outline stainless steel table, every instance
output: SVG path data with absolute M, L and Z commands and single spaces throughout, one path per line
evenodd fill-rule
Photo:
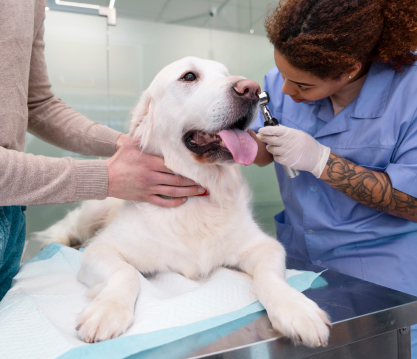
M 303 293 L 313 300 L 330 315 L 333 324 L 328 347 L 313 349 L 302 346 L 296 346 L 273 330 L 265 312 L 254 313 L 243 318 L 154 349 L 131 356 L 128 359 L 174 359 L 197 358 L 224 359 L 258 359 L 281 358 L 296 359 L 300 358 L 319 359 L 341 358 L 346 359 L 411 359 L 410 325 L 417 324 L 417 297 L 409 295 L 351 277 L 327 270 L 313 283 L 313 287 Z M 321 272 L 323 268 L 288 258 L 288 268 Z

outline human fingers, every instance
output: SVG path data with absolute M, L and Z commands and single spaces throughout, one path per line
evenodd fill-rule
M 180 187 L 169 186 L 159 185 L 161 186 L 157 186 L 152 190 L 157 194 L 175 198 L 182 197 L 186 197 L 197 196 L 202 194 L 206 192 L 206 189 L 203 188 L 198 186 Z
M 156 180 L 158 185 L 163 185 L 181 187 L 186 186 L 184 187 L 193 186 L 198 186 L 198 184 L 192 180 L 188 178 L 178 175 L 161 172 L 160 172 L 156 174 Z
M 258 134 L 264 135 L 277 136 L 286 136 L 289 132 L 290 134 L 291 129 L 285 126 L 280 125 L 278 126 L 267 126 L 259 129 Z
M 151 165 L 152 170 L 161 174 L 158 179 L 159 183 L 157 184 L 161 184 L 173 186 L 194 186 L 198 184 L 192 180 L 183 176 L 175 174 L 173 171 L 166 167 L 164 163 L 164 159 L 156 156 L 150 155 L 145 155 L 149 157 L 148 160 L 152 162 L 152 167 Z
M 290 166 L 294 164 L 294 162 L 290 160 L 287 156 L 274 155 L 273 157 L 275 162 L 293 168 Z
M 267 135 L 261 134 L 257 134 L 257 138 L 261 141 L 267 144 L 277 146 L 283 146 L 288 142 L 289 138 L 284 136 Z
M 164 198 L 158 195 L 150 195 L 147 201 L 152 204 L 162 207 L 167 208 L 172 208 L 177 207 L 183 204 L 187 201 L 187 197 L 174 198 L 170 199 Z
M 147 158 L 147 161 L 149 161 L 151 169 L 156 172 L 166 173 L 169 174 L 174 175 L 174 172 L 165 166 L 164 159 L 160 157 L 152 155 L 146 154 Z
M 254 130 L 250 129 L 247 129 L 246 131 L 251 137 L 255 139 L 255 138 L 257 134 Z
M 267 145 L 266 147 L 267 151 L 271 153 L 274 156 L 284 156 L 291 152 L 289 149 L 284 147 L 271 145 Z
M 174 172 L 166 167 L 163 158 L 153 155 L 142 152 L 140 154 L 140 161 L 145 164 L 146 164 L 146 168 L 151 171 L 166 173 L 170 174 L 174 174 Z

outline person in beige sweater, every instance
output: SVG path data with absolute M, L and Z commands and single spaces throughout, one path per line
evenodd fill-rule
M 108 196 L 135 201 L 145 201 L 166 207 L 180 206 L 190 196 L 201 194 L 204 190 L 191 180 L 174 175 L 164 164 L 163 159 L 141 153 L 138 147 L 127 136 L 86 118 L 54 96 L 47 74 L 44 56 L 44 21 L 46 0 L 1 0 L 0 5 L 0 301 L 10 287 L 12 279 L 18 270 L 25 237 L 25 205 L 33 205 L 67 203 L 91 199 L 102 200 Z M 71 151 L 91 156 L 111 157 L 107 160 L 98 159 L 79 161 L 69 158 L 51 158 L 23 153 L 26 131 L 49 143 Z M 159 195 L 169 196 L 173 199 L 163 198 Z

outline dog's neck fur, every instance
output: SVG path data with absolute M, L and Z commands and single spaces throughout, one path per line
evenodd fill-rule
M 227 165 L 211 165 L 199 164 L 193 161 L 181 159 L 174 156 L 169 156 L 165 158 L 165 165 L 176 173 L 193 180 L 209 191 L 210 194 L 209 199 L 220 206 L 226 208 L 235 203 L 243 188 L 240 184 L 242 183 L 242 177 L 237 164 Z

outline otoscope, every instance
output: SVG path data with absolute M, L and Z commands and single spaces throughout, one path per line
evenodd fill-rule
M 264 126 L 278 126 L 279 124 L 278 120 L 273 117 L 272 116 L 269 110 L 266 106 L 269 102 L 270 100 L 268 92 L 264 91 L 259 96 L 260 104 L 265 122 L 264 121 Z M 288 178 L 293 178 L 297 177 L 300 173 L 298 170 L 294 170 L 287 166 L 283 165 L 284 170 Z

